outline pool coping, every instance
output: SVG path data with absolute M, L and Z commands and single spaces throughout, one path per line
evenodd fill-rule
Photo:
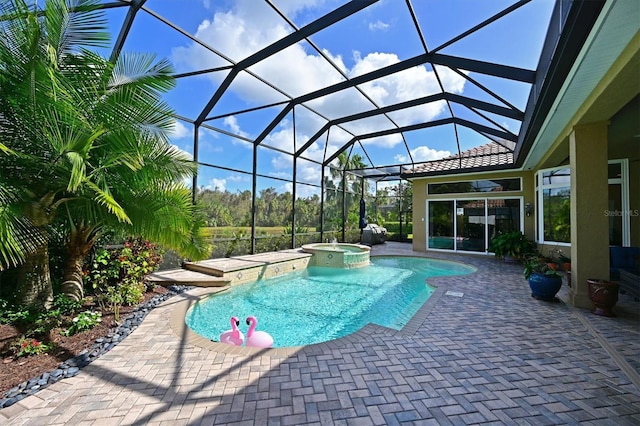
M 422 305 L 404 326 L 398 330 L 370 323 L 353 333 L 336 339 L 309 345 L 278 348 L 261 348 L 231 345 L 210 340 L 193 331 L 186 323 L 185 318 L 189 309 L 197 303 L 216 293 L 229 290 L 230 287 L 200 287 L 192 289 L 177 295 L 172 298 L 173 309 L 169 318 L 169 325 L 173 332 L 185 343 L 215 352 L 234 355 L 251 356 L 257 355 L 284 358 L 303 351 L 313 351 L 347 346 L 372 334 L 379 333 L 396 336 L 412 337 L 424 323 L 441 298 L 445 295 L 449 287 L 448 279 L 459 275 L 431 277 L 426 284 L 434 288 L 432 295 Z M 477 273 L 477 268 L 462 262 L 427 257 L 395 255 L 379 255 L 386 257 L 419 257 L 427 259 L 463 264 L 474 269 L 470 274 Z

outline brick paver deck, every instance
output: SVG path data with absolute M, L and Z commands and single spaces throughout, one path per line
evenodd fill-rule
M 488 256 L 429 254 L 471 264 L 479 270 L 472 275 L 437 278 L 429 282 L 440 288 L 402 332 L 369 325 L 354 335 L 336 341 L 289 350 L 240 351 L 220 350 L 221 345 L 195 342 L 183 328 L 171 324 L 176 309 L 198 299 L 191 292 L 173 298 L 150 313 L 141 326 L 114 349 L 85 368 L 74 378 L 62 380 L 0 412 L 0 425 L 192 425 L 209 424 L 350 425 L 585 424 L 640 425 L 640 303 L 621 295 L 614 318 L 599 317 L 563 303 L 540 302 L 531 298 L 519 265 L 506 264 Z M 373 247 L 372 254 L 413 254 L 409 245 L 389 243 Z

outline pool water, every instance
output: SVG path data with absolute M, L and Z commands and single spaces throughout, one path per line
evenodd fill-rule
M 279 277 L 236 286 L 202 300 L 187 312 L 186 323 L 195 332 L 211 340 L 218 341 L 220 334 L 230 329 L 230 317 L 235 316 L 240 319 L 240 330 L 246 335 L 248 327 L 245 322 L 246 317 L 253 315 L 258 319 L 257 330 L 265 331 L 272 335 L 275 347 L 287 347 L 311 344 L 331 340 L 353 333 L 367 324 L 372 323 L 400 330 L 429 297 L 433 290 L 424 280 L 431 277 L 466 274 L 476 271 L 472 267 L 458 263 L 431 259 L 408 257 L 373 257 L 369 267 L 353 269 L 314 267 Z

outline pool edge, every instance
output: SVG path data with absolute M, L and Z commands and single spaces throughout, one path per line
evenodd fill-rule
M 257 348 L 242 346 L 235 346 L 212 341 L 198 334 L 187 325 L 185 320 L 187 311 L 195 304 L 203 300 L 208 296 L 215 293 L 227 290 L 229 288 L 195 288 L 174 297 L 181 299 L 176 301 L 169 318 L 169 325 L 172 330 L 183 342 L 215 352 L 235 355 L 266 356 L 279 358 L 288 357 L 302 351 L 312 351 L 325 349 L 333 349 L 354 343 L 374 333 L 380 333 L 410 337 L 414 335 L 426 321 L 438 302 L 450 287 L 450 283 L 445 281 L 457 275 L 433 277 L 437 282 L 435 284 L 427 282 L 428 285 L 434 289 L 432 294 L 404 326 L 399 330 L 372 323 L 370 323 L 353 333 L 331 340 L 308 345 L 279 348 Z M 447 261 L 454 263 L 459 263 L 474 269 L 473 273 L 477 273 L 477 268 L 460 261 Z M 395 255 L 382 255 L 387 258 Z M 413 257 L 407 256 L 397 255 L 397 257 Z

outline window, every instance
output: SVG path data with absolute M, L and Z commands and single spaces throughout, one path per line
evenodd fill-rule
M 538 238 L 541 243 L 549 242 L 558 243 L 570 243 L 571 239 L 570 206 L 570 168 L 564 166 L 559 168 L 549 169 L 539 171 L 536 176 L 536 195 L 538 207 L 537 211 L 538 215 Z
M 428 194 L 442 194 L 465 193 L 477 193 L 513 191 L 521 191 L 521 178 L 510 178 L 508 179 L 478 180 L 472 181 L 453 182 L 445 183 L 436 183 L 428 184 L 427 190 Z
M 628 159 L 609 160 L 608 175 L 608 182 L 609 186 L 608 195 L 608 209 L 604 212 L 609 218 L 609 245 L 630 246 L 630 217 L 632 213 L 629 209 L 628 167 Z
M 535 175 L 537 207 L 536 212 L 538 219 L 536 233 L 538 243 L 571 243 L 570 204 L 570 169 L 566 166 L 556 168 L 541 170 Z M 629 225 L 628 160 L 609 160 L 608 175 L 609 188 L 608 201 L 608 209 L 604 212 L 609 218 L 609 241 L 611 245 L 629 245 Z

